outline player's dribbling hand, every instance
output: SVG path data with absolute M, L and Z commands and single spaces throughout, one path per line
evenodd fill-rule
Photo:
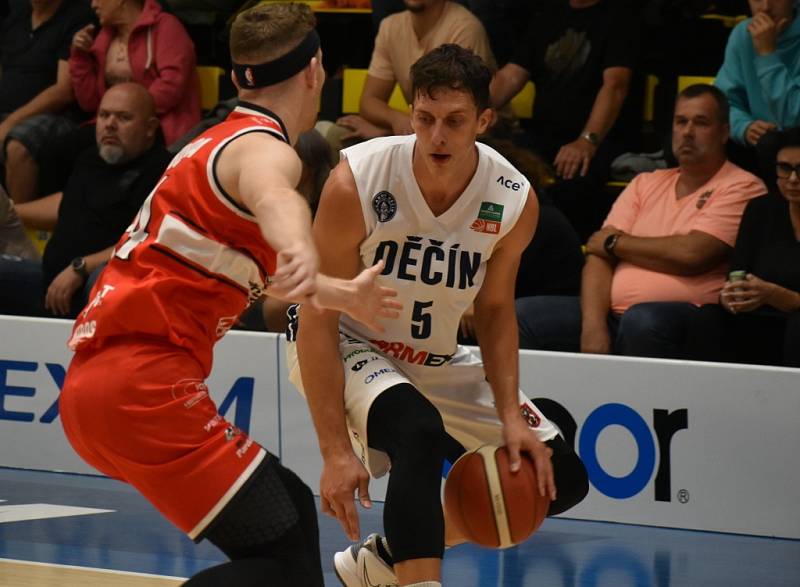
M 382 260 L 371 267 L 365 269 L 350 282 L 355 288 L 354 294 L 350 299 L 351 304 L 344 311 L 354 319 L 367 325 L 370 329 L 382 333 L 386 329 L 376 320 L 380 318 L 395 319 L 399 317 L 399 311 L 403 308 L 402 304 L 394 299 L 397 295 L 397 291 L 388 287 L 381 286 L 376 282 L 384 267 L 384 263 Z
M 367 509 L 372 506 L 368 491 L 369 475 L 365 468 L 352 452 L 348 451 L 325 459 L 320 481 L 321 508 L 323 513 L 336 518 L 351 541 L 358 541 L 360 534 L 359 519 L 354 500 L 354 496 L 357 489 L 359 502 Z
M 287 301 L 301 303 L 311 301 L 316 292 L 317 282 L 318 259 L 316 249 L 310 244 L 303 242 L 282 249 L 277 256 L 277 269 L 270 282 L 268 294 L 272 296 Z
M 539 440 L 534 431 L 530 429 L 519 414 L 504 421 L 503 432 L 505 444 L 509 454 L 509 462 L 512 473 L 518 471 L 521 465 L 521 452 L 529 453 L 535 464 L 539 492 L 541 496 L 549 496 L 552 501 L 557 497 L 551 458 L 553 450 Z

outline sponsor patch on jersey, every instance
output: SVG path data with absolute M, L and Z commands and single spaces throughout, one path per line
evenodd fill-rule
M 390 220 L 395 216 L 397 209 L 397 205 L 395 197 L 389 191 L 380 191 L 373 197 L 372 206 L 377 216 L 378 222 L 386 222 Z
M 482 202 L 477 217 L 470 226 L 471 230 L 482 233 L 499 234 L 500 230 L 503 213 L 503 205 L 491 202 Z
M 531 410 L 531 408 L 526 404 L 522 404 L 520 407 L 521 413 L 530 428 L 538 428 L 541 422 L 541 421 L 537 414 Z

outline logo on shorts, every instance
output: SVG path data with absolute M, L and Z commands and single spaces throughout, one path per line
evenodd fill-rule
M 377 216 L 379 222 L 386 222 L 392 219 L 395 215 L 397 208 L 397 204 L 393 195 L 387 191 L 380 191 L 373 197 L 372 206 Z
M 541 421 L 537 414 L 526 404 L 522 404 L 520 407 L 521 413 L 530 428 L 538 428 L 541 422 Z

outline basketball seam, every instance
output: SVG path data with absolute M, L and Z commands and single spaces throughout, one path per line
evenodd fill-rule
M 497 469 L 496 452 L 498 448 L 493 446 L 485 445 L 477 450 L 483 459 L 486 472 L 486 476 L 489 487 L 489 492 L 497 530 L 499 542 L 499 547 L 503 548 L 511 546 L 514 544 L 511 537 L 507 505 L 499 473 Z

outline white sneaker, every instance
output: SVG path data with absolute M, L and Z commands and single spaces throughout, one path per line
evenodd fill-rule
M 376 542 L 382 538 L 378 534 L 374 533 L 363 540 L 334 555 L 334 566 L 337 577 L 345 587 L 395 587 L 399 585 L 391 565 L 380 556 Z

